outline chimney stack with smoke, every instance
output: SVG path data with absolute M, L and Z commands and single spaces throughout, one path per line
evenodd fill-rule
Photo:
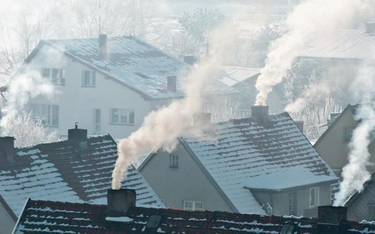
M 7 159 L 12 159 L 15 154 L 15 152 L 14 143 L 15 139 L 16 138 L 7 136 L 8 137 L 0 137 L 0 153 L 4 155 L 2 156 Z
M 257 106 L 252 106 L 252 111 L 251 115 L 253 119 L 254 118 L 262 124 L 267 124 L 269 120 L 268 118 L 268 114 L 269 108 L 268 106 L 256 105 Z
M 131 208 L 136 206 L 136 192 L 135 190 L 127 189 L 121 189 L 117 190 L 109 189 L 107 195 L 107 214 L 114 217 L 123 215 Z
M 177 90 L 177 77 L 175 76 L 168 76 L 167 79 L 167 90 L 171 92 L 176 92 Z
M 100 34 L 99 37 L 99 46 L 98 50 L 99 48 L 98 57 L 101 59 L 105 59 L 107 56 L 107 35 L 105 34 Z

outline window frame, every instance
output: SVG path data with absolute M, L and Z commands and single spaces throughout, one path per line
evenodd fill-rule
M 94 108 L 93 111 L 93 134 L 100 134 L 101 132 L 102 118 L 101 109 L 97 108 Z
M 60 111 L 59 105 L 48 104 L 30 103 L 28 105 L 28 112 L 30 112 L 33 119 L 38 121 L 40 120 L 44 126 L 53 128 L 57 128 L 59 127 Z
M 82 70 L 81 81 L 81 87 L 95 88 L 96 86 L 96 73 L 95 71 L 87 70 Z M 89 74 L 88 76 L 86 75 Z M 85 82 L 88 81 L 90 82 Z
M 288 203 L 289 215 L 297 215 L 297 203 L 298 205 L 297 198 L 298 196 L 297 191 L 290 191 L 288 195 Z
M 195 201 L 187 200 L 183 200 L 183 210 L 188 211 L 204 211 L 204 205 L 203 201 Z M 191 210 L 190 208 L 186 208 L 187 203 L 188 204 L 191 203 Z M 201 204 L 201 208 L 197 209 L 197 204 Z
M 115 125 L 134 126 L 135 124 L 135 111 L 134 109 L 116 108 L 109 108 L 109 124 L 111 125 Z M 117 112 L 116 116 L 117 120 L 115 122 L 114 115 L 115 110 Z M 122 120 L 126 117 L 127 122 L 123 122 Z M 129 121 L 132 120 L 131 122 Z M 125 113 L 127 114 L 124 114 Z
M 54 85 L 59 86 L 65 86 L 66 84 L 66 80 L 65 76 L 66 72 L 65 69 L 59 68 L 42 67 L 41 76 L 44 78 L 48 78 L 50 82 Z M 56 72 L 56 77 L 53 76 L 54 72 L 55 70 Z M 46 72 L 48 69 L 48 75 Z
M 311 208 L 318 207 L 319 205 L 319 196 L 320 190 L 319 192 L 319 187 L 313 187 L 309 188 L 309 208 Z M 312 202 L 312 193 L 311 193 L 314 189 L 314 198 L 315 202 L 314 204 L 310 203 Z
M 179 156 L 177 155 L 171 154 L 170 156 L 170 160 L 169 167 L 172 168 L 176 169 L 179 168 Z
M 353 134 L 354 128 L 352 127 L 345 127 L 344 132 L 344 138 L 345 142 L 350 142 L 353 136 Z

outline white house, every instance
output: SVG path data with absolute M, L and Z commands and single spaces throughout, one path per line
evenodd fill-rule
M 90 136 L 102 133 L 109 133 L 116 138 L 125 137 L 140 127 L 144 118 L 149 112 L 169 103 L 172 99 L 184 97 L 181 85 L 182 81 L 193 67 L 164 53 L 155 47 L 131 36 L 107 38 L 104 34 L 98 38 L 85 39 L 51 40 L 41 41 L 18 71 L 16 76 L 31 72 L 29 75 L 41 74 L 45 79 L 49 79 L 55 86 L 59 94 L 52 100 L 39 96 L 29 101 L 28 110 L 33 112 L 34 117 L 44 119 L 46 125 L 52 129 L 57 129 L 62 135 L 77 121 L 82 128 L 88 129 Z M 204 93 L 208 95 L 225 95 L 233 93 L 233 89 L 215 79 L 207 88 Z
M 268 107 L 257 106 L 252 109 L 252 117 L 248 118 L 227 121 L 215 124 L 217 139 L 213 142 L 198 138 L 181 138 L 176 149 L 170 153 L 161 150 L 151 154 L 141 165 L 138 169 L 167 207 L 189 210 L 204 210 L 246 213 L 300 215 L 315 216 L 319 205 L 329 205 L 331 201 L 331 184 L 338 180 L 329 166 L 322 159 L 295 123 L 287 113 L 268 115 Z

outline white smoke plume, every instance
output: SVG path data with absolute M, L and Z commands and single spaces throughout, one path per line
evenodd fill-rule
M 351 93 L 353 94 L 353 98 L 361 104 L 357 107 L 355 118 L 359 123 L 355 130 L 353 131 L 353 135 L 349 145 L 350 152 L 348 157 L 349 163 L 343 168 L 342 175 L 342 181 L 340 184 L 340 191 L 336 194 L 334 205 L 338 206 L 343 204 L 350 195 L 354 192 L 363 190 L 363 184 L 370 178 L 370 174 L 366 168 L 369 164 L 369 160 L 371 156 L 368 150 L 369 145 L 374 138 L 373 131 L 375 128 L 375 114 L 374 95 L 375 83 L 374 79 L 375 75 L 375 69 L 373 64 L 364 64 L 360 70 L 357 77 L 353 82 L 351 88 Z
M 346 28 L 352 25 L 361 16 L 368 11 L 368 1 L 364 0 L 308 0 L 295 7 L 292 13 L 288 16 L 286 21 L 287 31 L 283 36 L 272 43 L 270 47 L 270 51 L 267 58 L 265 67 L 261 70 L 261 74 L 258 78 L 256 85 L 257 90 L 256 105 L 266 105 L 267 98 L 268 94 L 272 91 L 273 87 L 282 81 L 286 74 L 290 69 L 297 56 L 302 52 L 305 43 L 308 39 L 321 37 L 334 34 L 335 29 Z
M 205 137 L 205 133 L 212 131 L 211 126 L 203 123 L 191 125 L 191 120 L 198 114 L 203 111 L 203 105 L 204 99 L 202 95 L 205 85 L 211 80 L 217 77 L 218 67 L 225 58 L 225 54 L 234 46 L 236 35 L 235 29 L 229 25 L 225 25 L 218 28 L 212 37 L 211 52 L 210 56 L 204 59 L 192 73 L 185 78 L 184 87 L 185 95 L 184 99 L 173 102 L 168 106 L 153 112 L 146 116 L 143 124 L 140 129 L 130 135 L 128 138 L 121 140 L 118 146 L 118 158 L 112 176 L 112 189 L 120 189 L 122 180 L 128 168 L 139 156 L 162 148 L 168 151 L 172 151 L 178 142 L 178 137 L 193 136 L 200 136 Z

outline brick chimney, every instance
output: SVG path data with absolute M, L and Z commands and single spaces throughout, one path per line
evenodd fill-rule
M 15 153 L 14 143 L 15 139 L 16 138 L 8 136 L 6 137 L 0 137 L 0 153 L 4 155 L 2 156 L 7 159 L 11 159 L 14 157 Z
M 175 76 L 168 76 L 167 79 L 167 90 L 171 92 L 176 92 L 177 88 L 177 77 Z
M 318 233 L 327 234 L 337 234 L 346 233 L 347 230 L 349 226 L 348 227 L 347 218 L 347 208 L 345 207 L 323 206 L 319 206 L 321 207 L 318 207 L 318 226 L 317 224 Z
M 252 106 L 252 111 L 251 115 L 253 119 L 254 117 L 259 123 L 264 124 L 268 124 L 269 120 L 268 115 L 269 107 L 267 106 Z
M 107 212 L 108 216 L 117 217 L 124 215 L 129 209 L 136 206 L 136 190 L 124 189 L 115 190 L 109 189 L 107 195 Z
M 76 122 L 74 129 L 69 129 L 68 132 L 68 140 L 73 140 L 79 142 L 83 141 L 87 141 L 87 130 L 85 129 L 80 129 L 79 130 L 78 125 Z
M 107 35 L 105 34 L 100 34 L 99 36 L 99 40 L 98 57 L 101 59 L 105 59 L 107 56 Z

